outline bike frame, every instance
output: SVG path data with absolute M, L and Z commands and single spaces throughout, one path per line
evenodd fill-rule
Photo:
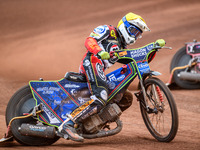
M 64 121 L 69 119 L 69 114 L 71 114 L 74 110 L 82 105 L 88 101 L 88 99 L 86 100 L 82 97 L 76 97 L 75 92 L 81 91 L 83 89 L 87 88 L 87 83 L 79 83 L 72 81 L 66 80 L 65 78 L 57 81 L 30 81 L 29 83 L 33 96 L 36 101 L 36 106 L 42 104 L 43 113 L 37 115 L 38 120 L 44 123 L 49 125 L 59 127 Z M 156 51 L 154 47 L 154 43 L 151 43 L 143 47 L 136 49 L 126 49 L 115 51 L 115 57 L 118 57 L 118 59 L 127 59 L 131 60 L 131 62 L 116 70 L 106 75 L 109 88 L 108 102 L 112 100 L 114 96 L 123 91 L 123 89 L 127 88 L 137 75 L 140 82 L 141 87 L 144 97 L 144 101 L 146 102 L 145 97 L 146 99 L 145 90 L 143 84 L 143 80 L 148 76 L 155 75 L 159 74 L 151 71 L 149 66 L 148 61 L 149 54 Z M 146 108 L 148 111 L 148 106 L 146 103 Z

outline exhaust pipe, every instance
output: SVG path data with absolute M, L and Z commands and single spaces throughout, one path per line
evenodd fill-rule
M 40 137 L 47 138 L 55 138 L 56 136 L 56 132 L 55 127 L 40 125 L 26 124 L 22 124 L 21 127 L 18 128 L 18 129 L 21 134 L 21 135 L 28 136 Z
M 181 80 L 185 80 L 197 82 L 200 82 L 200 74 L 195 73 L 181 72 L 178 74 L 178 76 Z

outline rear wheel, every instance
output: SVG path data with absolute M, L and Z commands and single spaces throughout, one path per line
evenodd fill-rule
M 159 141 L 162 142 L 169 142 L 173 140 L 176 135 L 178 128 L 178 114 L 176 105 L 172 95 L 170 91 L 162 81 L 156 78 L 150 78 L 146 80 L 145 80 L 144 84 L 146 92 L 146 100 L 149 110 L 147 111 L 145 105 L 144 107 L 144 102 L 140 101 L 140 107 L 142 116 L 146 126 L 149 131 L 152 135 L 154 137 Z
M 6 111 L 6 124 L 8 125 L 10 120 L 15 117 L 24 115 L 24 113 L 31 113 L 33 109 L 36 104 L 36 102 L 32 95 L 31 91 L 29 86 L 25 86 L 15 93 L 8 103 Z M 55 139 L 40 138 L 38 137 L 24 136 L 19 133 L 18 129 L 21 125 L 22 123 L 37 124 L 37 120 L 31 117 L 27 118 L 14 120 L 11 125 L 11 128 L 13 136 L 19 143 L 26 145 L 39 146 L 46 145 L 50 145 L 57 141 L 59 138 L 60 137 L 53 138 Z

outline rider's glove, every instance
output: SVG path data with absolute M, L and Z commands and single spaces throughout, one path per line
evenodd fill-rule
M 165 46 L 166 43 L 164 39 L 158 39 L 155 43 L 156 46 L 160 46 L 161 47 Z
M 98 56 L 100 56 L 102 60 L 106 59 L 107 61 L 110 57 L 110 54 L 109 53 L 104 51 L 100 51 L 99 53 L 98 51 Z

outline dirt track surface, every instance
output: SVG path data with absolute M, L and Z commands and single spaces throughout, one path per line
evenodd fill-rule
M 85 0 L 68 1 L 62 0 L 20 0 L 16 1 L 10 0 L 0 1 L 0 135 L 3 136 L 6 131 L 5 121 L 4 116 L 7 103 L 16 90 L 22 86 L 27 84 L 29 80 L 34 80 L 41 77 L 47 80 L 57 80 L 62 78 L 67 71 L 73 71 L 77 72 L 81 58 L 85 51 L 84 42 L 86 38 L 96 26 L 104 24 L 111 24 L 116 26 L 119 20 L 128 12 L 133 12 L 140 15 L 146 20 L 151 32 L 143 34 L 143 38 L 138 40 L 135 45 L 132 45 L 128 48 L 134 48 L 143 46 L 160 38 L 166 39 L 167 45 L 173 47 L 173 51 L 167 50 L 161 50 L 151 64 L 151 69 L 156 70 L 162 73 L 161 79 L 166 83 L 169 77 L 169 67 L 171 59 L 177 50 L 183 46 L 185 42 L 189 42 L 196 38 L 200 42 L 200 4 L 199 0 L 158 0 L 146 1 L 142 0 L 138 1 L 134 0 L 103 0 L 99 1 Z M 189 90 L 177 89 L 172 91 L 177 104 L 179 115 L 179 128 L 178 133 L 174 140 L 170 143 L 161 143 L 156 141 L 147 130 L 141 117 L 138 102 L 134 99 L 133 105 L 122 115 L 121 119 L 124 124 L 123 130 L 118 134 L 114 136 L 105 138 L 91 140 L 87 140 L 83 143 L 77 143 L 61 139 L 51 146 L 45 147 L 31 147 L 31 149 L 97 149 L 147 149 L 151 150 L 156 149 L 199 149 L 200 145 L 200 130 L 199 126 L 200 122 L 200 90 Z M 2 149 L 28 149 L 15 142 L 9 144 L 3 145 Z M 109 72 L 122 65 L 117 64 L 106 72 Z M 136 80 L 130 89 L 134 91 L 137 84 Z

